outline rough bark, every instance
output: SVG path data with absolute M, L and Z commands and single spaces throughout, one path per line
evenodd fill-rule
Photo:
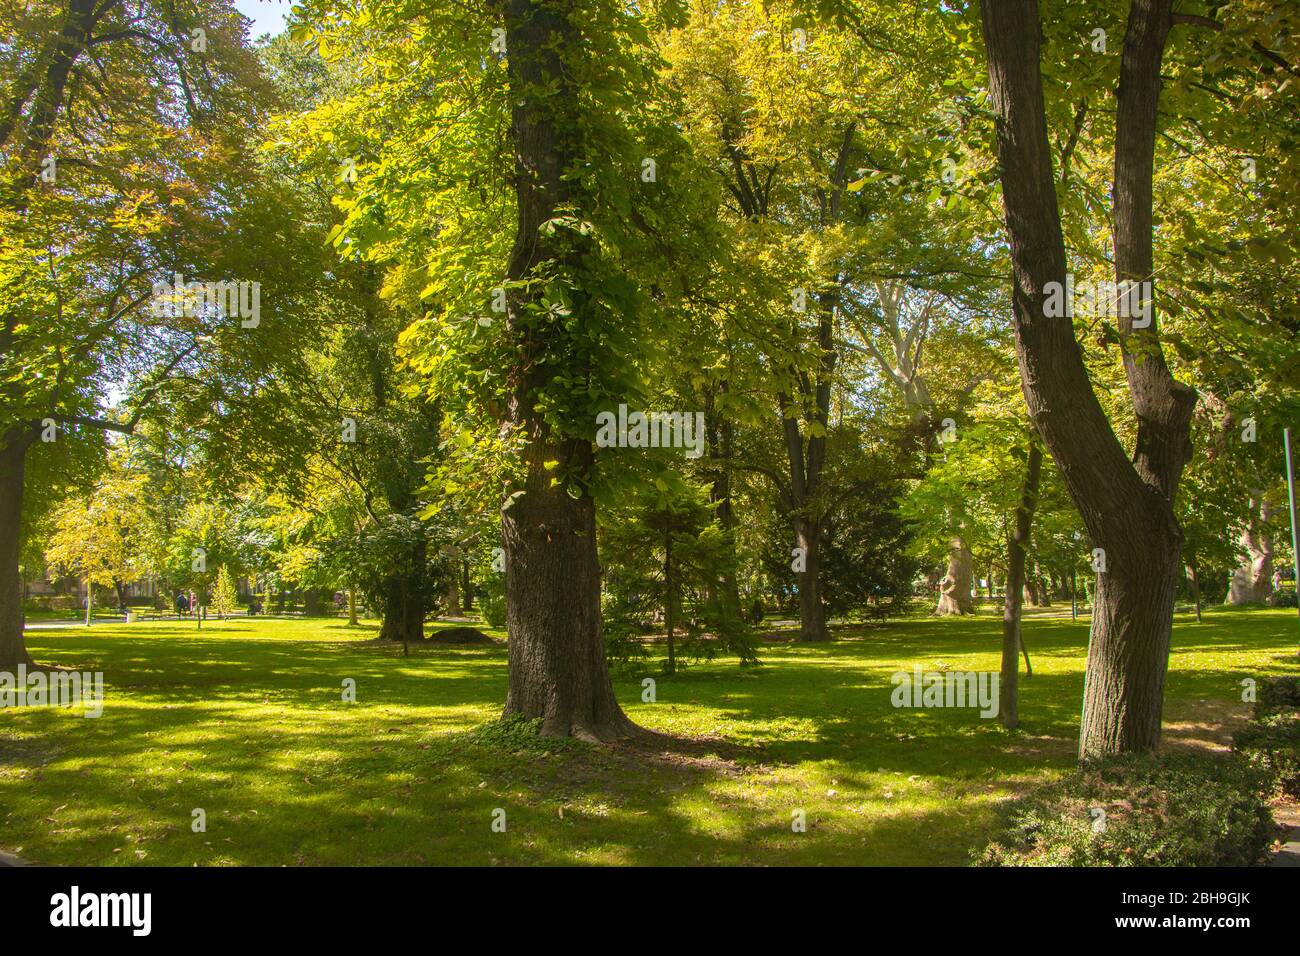
M 1007 582 L 1004 599 L 1002 656 L 999 695 L 999 721 L 1007 728 L 1018 727 L 1018 661 L 1021 644 L 1021 599 L 1025 573 L 1026 550 L 1028 546 L 1037 499 L 1043 452 L 1036 441 L 1031 440 L 1026 467 L 1026 473 L 1015 517 L 1015 525 L 1008 541 Z
M 796 544 L 804 552 L 805 570 L 797 575 L 800 616 L 800 641 L 825 641 L 831 638 L 827 627 L 820 572 L 821 558 L 820 548 L 822 536 L 818 522 L 798 516 L 795 521 Z
M 19 560 L 26 454 L 33 438 L 28 432 L 15 429 L 3 437 L 3 445 L 0 449 L 0 670 L 11 672 L 20 664 L 31 665 L 32 660 L 25 646 L 23 624 L 22 587 Z
M 947 572 L 939 585 L 940 594 L 935 613 L 942 616 L 971 614 L 975 611 L 972 596 L 973 564 L 973 556 L 962 536 L 954 536 L 951 540 Z
M 1039 70 L 1041 29 L 1035 0 L 999 0 L 981 5 L 1001 177 L 1014 274 L 1014 323 L 1022 386 L 1032 419 L 1054 457 L 1094 544 L 1106 553 L 1106 571 L 1097 576 L 1080 737 L 1080 759 L 1156 749 L 1158 742 L 1181 534 L 1170 504 L 1190 448 L 1189 427 L 1196 394 L 1172 378 L 1161 353 L 1154 307 L 1149 327 L 1138 331 L 1126 317 L 1118 322 L 1125 369 L 1138 427 L 1132 461 L 1116 437 L 1092 389 L 1070 318 L 1047 316 L 1044 307 L 1048 283 L 1065 283 L 1066 264 Z M 1152 273 L 1152 177 L 1160 64 L 1171 20 L 1170 0 L 1133 0 L 1125 36 L 1117 98 L 1115 169 L 1115 254 L 1117 279 L 1149 279 Z
M 543 4 L 521 0 L 503 3 L 509 62 L 518 228 L 507 268 L 507 330 L 519 351 L 511 375 L 508 418 L 526 437 L 524 486 L 505 500 L 502 510 L 509 672 L 505 715 L 542 719 L 541 734 L 609 741 L 636 733 L 615 699 L 606 663 L 599 604 L 600 574 L 596 545 L 594 501 L 584 489 L 574 495 L 554 482 L 546 461 L 559 462 L 559 472 L 584 477 L 590 470 L 593 449 L 590 441 L 553 436 L 536 407 L 536 395 L 555 371 L 540 360 L 547 345 L 528 329 L 526 310 L 541 297 L 541 289 L 517 284 L 540 266 L 574 268 L 583 253 L 574 235 L 542 235 L 540 228 L 561 206 L 580 201 L 579 184 L 563 175 L 579 162 L 580 92 L 563 59 L 582 56 L 578 31 L 570 21 L 573 0 Z

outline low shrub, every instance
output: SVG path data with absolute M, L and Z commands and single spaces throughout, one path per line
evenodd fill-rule
M 1267 785 L 1264 773 L 1234 755 L 1170 754 L 1158 756 L 1124 757 L 1095 762 L 1007 806 L 1005 829 L 976 857 L 978 865 L 999 866 L 1246 866 L 1260 862 L 1274 835 L 1274 826 L 1263 796 Z
M 1300 797 L 1300 707 L 1282 706 L 1255 718 L 1242 730 L 1234 734 L 1233 747 L 1246 761 L 1266 775 L 1269 781 L 1268 792 L 1278 789 L 1287 796 Z
M 503 589 L 488 587 L 479 598 L 479 612 L 483 620 L 489 627 L 498 628 L 505 627 L 507 622 L 506 603 Z
M 1258 684 L 1254 714 L 1256 719 L 1286 707 L 1300 707 L 1300 677 L 1290 676 L 1264 677 Z

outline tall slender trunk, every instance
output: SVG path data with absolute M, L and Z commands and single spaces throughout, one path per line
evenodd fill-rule
M 450 617 L 461 617 L 464 611 L 461 603 L 458 568 L 453 562 L 452 572 L 449 577 L 446 598 L 447 605 L 446 614 Z
M 24 639 L 21 577 L 19 563 L 26 455 L 34 436 L 24 430 L 15 429 L 3 436 L 3 445 L 0 449 L 0 670 L 11 672 L 20 664 L 29 665 L 33 663 L 26 649 Z
M 719 418 L 712 393 L 706 393 L 705 408 L 706 432 L 713 469 L 713 475 L 710 488 L 710 497 L 720 524 L 727 537 L 728 558 L 726 570 L 721 575 L 715 595 L 723 618 L 740 617 L 740 598 L 735 567 L 735 519 L 732 500 L 731 463 L 734 450 L 734 425 L 730 420 Z M 728 385 L 725 380 L 719 384 L 719 393 L 726 393 Z
M 675 585 L 673 571 L 672 538 L 671 530 L 665 534 L 665 553 L 663 569 L 665 591 L 664 612 L 667 648 L 667 660 L 665 670 L 667 674 L 674 674 L 676 665 L 675 648 L 676 605 Z
M 1163 358 L 1153 302 L 1146 328 L 1134 329 L 1131 315 L 1119 319 L 1119 333 L 1130 394 L 1138 424 L 1132 460 L 1119 442 L 1092 389 L 1070 318 L 1050 315 L 1045 305 L 1053 283 L 1066 287 L 1066 262 L 1039 67 L 1041 27 L 1036 0 L 985 0 L 982 15 L 999 160 L 1014 273 L 1013 312 L 1022 386 L 1032 420 L 1056 460 L 1093 543 L 1105 553 L 1105 570 L 1097 575 L 1080 735 L 1080 759 L 1154 750 L 1158 745 L 1181 535 L 1171 504 L 1190 449 L 1190 423 L 1196 393 L 1173 378 Z M 1152 181 L 1161 60 L 1172 20 L 1171 0 L 1133 0 L 1126 30 L 1117 97 L 1114 179 L 1116 280 L 1148 280 L 1152 274 Z
M 461 561 L 462 585 L 462 592 L 463 608 L 466 613 L 470 612 L 473 608 L 474 604 L 473 599 L 473 591 L 470 574 L 470 562 L 466 559 Z
M 1031 439 L 1022 491 L 1015 516 L 1015 526 L 1008 541 L 1007 578 L 1004 601 L 1002 654 L 999 705 L 999 719 L 1006 728 L 1018 727 L 1018 659 L 1022 643 L 1021 636 L 1022 586 L 1025 574 L 1025 558 L 1038 496 L 1038 489 L 1042 460 L 1042 451 L 1037 441 Z
M 1187 564 L 1189 575 L 1189 581 L 1193 598 L 1197 623 L 1202 623 L 1202 601 L 1197 562 L 1194 556 L 1190 556 Z
M 582 202 L 581 183 L 566 175 L 579 164 L 582 127 L 580 88 L 573 69 L 584 54 L 573 16 L 574 0 L 508 0 L 503 4 L 507 44 L 517 209 L 517 231 L 507 267 L 507 332 L 518 353 L 511 374 L 508 420 L 526 436 L 523 487 L 504 500 L 502 515 L 508 633 L 508 689 L 504 715 L 542 719 L 541 734 L 613 741 L 637 731 L 616 702 L 608 670 L 600 616 L 600 568 L 597 554 L 595 502 L 579 479 L 576 496 L 554 480 L 547 462 L 558 463 L 558 472 L 583 478 L 590 473 L 593 454 L 592 440 L 554 436 L 537 408 L 537 396 L 557 370 L 545 361 L 547 349 L 557 346 L 535 331 L 529 309 L 541 312 L 542 285 L 523 283 L 538 268 L 579 269 L 583 256 L 594 254 L 590 238 L 561 231 L 546 236 L 540 229 L 561 207 Z M 546 331 L 562 336 L 562 325 Z

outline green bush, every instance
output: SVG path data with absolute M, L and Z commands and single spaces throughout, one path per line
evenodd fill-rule
M 1233 736 L 1233 748 L 1250 764 L 1266 774 L 1271 784 L 1288 796 L 1300 797 L 1300 708 L 1286 706 L 1256 718 Z
M 1300 707 L 1300 677 L 1285 676 L 1281 677 L 1266 677 L 1259 682 L 1254 712 L 1254 717 L 1258 719 L 1281 708 L 1288 707 Z
M 487 586 L 479 599 L 479 611 L 485 623 L 489 626 L 495 628 L 500 628 L 505 626 L 507 622 L 506 603 L 504 592 L 501 587 L 493 586 Z
M 1263 796 L 1267 781 L 1263 773 L 1233 755 L 1170 754 L 1159 756 L 1113 758 L 1088 765 L 1057 782 L 1008 805 L 1006 829 L 978 855 L 977 864 L 993 866 L 1246 866 L 1260 862 L 1273 837 L 1274 826 Z

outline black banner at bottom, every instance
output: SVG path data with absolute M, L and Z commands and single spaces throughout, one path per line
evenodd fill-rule
M 1299 883 L 1286 868 L 1173 870 L 1077 869 L 734 869 L 730 870 L 456 869 L 103 869 L 0 867 L 0 923 L 7 944 L 45 936 L 109 939 L 129 945 L 149 941 L 344 943 L 392 931 L 442 934 L 455 927 L 485 929 L 496 946 L 504 935 L 534 941 L 570 926 L 609 931 L 609 942 L 668 931 L 729 943 L 772 942 L 770 932 L 785 922 L 795 931 L 845 929 L 877 942 L 881 936 L 917 939 L 950 932 L 977 932 L 988 941 L 1005 931 L 1010 939 L 1027 941 L 1026 930 L 1052 930 L 1058 938 L 1135 937 L 1184 939 L 1193 933 L 1222 942 L 1259 930 L 1277 934 L 1293 928 Z

